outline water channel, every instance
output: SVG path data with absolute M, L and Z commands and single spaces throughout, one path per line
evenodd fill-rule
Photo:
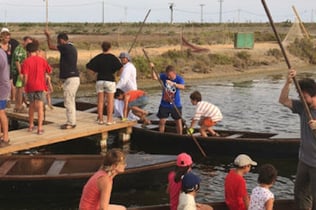
M 259 76 L 243 80 L 237 82 L 231 81 L 214 81 L 202 80 L 186 83 L 186 90 L 182 92 L 183 116 L 188 122 L 194 111 L 194 107 L 190 103 L 189 96 L 192 91 L 197 90 L 201 92 L 204 100 L 209 101 L 221 108 L 224 117 L 223 121 L 218 124 L 215 128 L 222 129 L 243 130 L 282 133 L 299 136 L 299 121 L 298 116 L 292 114 L 289 110 L 278 103 L 279 94 L 284 83 L 285 73 L 271 75 Z M 201 202 L 222 201 L 224 197 L 223 187 L 224 179 L 229 169 L 232 165 L 233 157 L 211 156 L 201 162 L 196 162 L 193 169 L 202 179 L 201 189 L 197 199 Z M 2 204 L 0 209 L 66 209 L 73 210 L 77 208 L 80 197 L 80 192 L 75 192 L 62 195 L 43 195 L 39 196 L 30 194 L 27 199 L 20 198 L 16 198 L 17 202 L 13 202 L 14 198 L 0 199 Z M 114 202 L 123 204 L 127 206 L 161 204 L 168 202 L 168 198 L 165 192 L 165 188 L 167 181 L 167 177 L 161 177 L 162 185 L 153 189 L 149 188 L 143 189 L 130 189 L 123 192 L 113 191 L 112 200 Z M 293 189 L 296 169 L 297 157 L 290 157 L 286 159 L 257 159 L 258 164 L 271 163 L 275 165 L 279 172 L 277 181 L 271 190 L 274 192 L 276 199 L 289 198 L 293 198 Z M 150 95 L 150 104 L 144 109 L 156 113 L 160 99 L 161 91 L 157 89 L 147 90 Z M 254 169 L 253 171 L 246 175 L 249 192 L 256 186 L 257 175 Z M 299 74 L 298 78 L 305 76 L 315 78 L 315 72 L 308 71 L 303 74 Z M 95 97 L 83 97 L 79 100 L 90 101 L 95 101 Z M 290 91 L 290 97 L 298 97 L 294 87 Z M 123 147 L 128 150 L 128 146 Z

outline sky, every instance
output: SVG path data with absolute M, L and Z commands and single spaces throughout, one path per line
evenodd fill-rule
M 268 20 L 265 12 L 263 8 L 261 0 L 157 0 L 80 0 L 0 0 L 0 23 L 21 22 L 46 22 L 46 15 L 48 15 L 48 22 L 125 22 L 142 22 L 150 9 L 146 22 L 173 23 L 197 22 L 202 23 L 237 22 L 267 22 Z M 275 22 L 280 22 L 288 20 L 294 21 L 295 15 L 292 8 L 294 6 L 303 22 L 316 22 L 316 0 L 266 0 L 266 3 Z M 173 5 L 173 12 L 171 12 L 170 5 Z M 46 12 L 46 2 L 48 6 L 48 12 Z

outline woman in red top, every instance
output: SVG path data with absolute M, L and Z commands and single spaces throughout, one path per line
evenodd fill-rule
M 110 199 L 113 183 L 113 179 L 116 175 L 125 171 L 126 161 L 124 153 L 119 149 L 112 149 L 106 153 L 102 167 L 92 176 L 84 186 L 79 206 L 79 210 L 122 210 L 126 208 L 124 206 L 114 205 L 110 204 Z

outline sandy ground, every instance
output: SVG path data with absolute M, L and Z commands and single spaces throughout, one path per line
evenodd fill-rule
M 265 74 L 269 74 L 282 72 L 286 73 L 287 66 L 283 59 L 283 61 L 279 61 L 273 62 L 268 65 L 251 66 L 247 69 L 237 69 L 231 65 L 227 66 L 217 66 L 211 70 L 211 72 L 207 73 L 185 72 L 182 76 L 187 80 L 201 79 L 224 80 L 240 80 L 252 75 Z M 263 43 L 255 43 L 254 48 L 252 49 L 234 49 L 234 44 L 198 46 L 209 49 L 209 53 L 220 53 L 228 55 L 232 55 L 239 51 L 246 51 L 251 54 L 251 59 L 263 60 L 272 58 L 266 56 L 266 52 L 270 49 L 274 48 L 279 49 L 279 45 L 275 42 L 265 42 Z M 78 64 L 84 65 L 93 57 L 101 52 L 101 50 L 83 50 L 79 49 L 78 52 Z M 169 46 L 150 48 L 146 48 L 146 52 L 147 52 L 149 56 L 158 56 L 163 53 L 169 50 L 181 50 L 181 45 L 171 45 Z M 288 53 L 287 54 L 289 59 L 293 67 L 298 68 L 304 68 L 309 65 L 304 61 L 297 58 Z M 135 47 L 131 52 L 131 56 L 142 56 L 143 52 L 141 47 Z M 47 51 L 47 57 L 59 58 L 59 53 L 55 51 Z M 112 54 L 118 55 L 122 51 L 126 51 L 126 49 L 117 48 L 119 49 L 112 49 Z M 151 82 L 149 78 L 149 81 L 138 81 L 145 86 L 150 86 Z

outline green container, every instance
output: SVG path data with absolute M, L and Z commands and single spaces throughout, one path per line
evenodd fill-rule
M 239 49 L 244 49 L 242 48 L 251 49 L 254 47 L 254 34 L 252 33 L 235 33 L 234 42 L 234 48 Z

